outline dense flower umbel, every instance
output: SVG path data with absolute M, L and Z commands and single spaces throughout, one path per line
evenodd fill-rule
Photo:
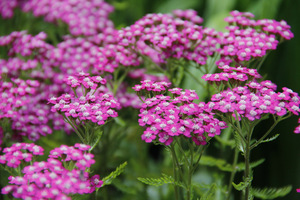
M 52 23 L 56 23 L 61 21 L 67 24 L 72 35 L 78 36 L 79 35 L 84 35 L 86 36 L 95 35 L 101 32 L 107 28 L 114 26 L 112 21 L 108 19 L 108 15 L 113 11 L 113 7 L 104 1 L 102 0 L 50 0 L 52 1 L 44 0 L 28 0 L 24 1 L 20 0 L 4 0 L 0 2 L 0 15 L 5 18 L 9 18 L 13 16 L 13 8 L 20 7 L 23 12 L 32 12 L 34 16 L 38 17 L 43 16 L 44 20 Z
M 3 155 L 1 155 L 0 158 L 0 164 L 7 165 L 7 166 L 12 168 L 16 168 L 23 162 L 28 162 L 32 161 L 33 156 L 42 155 L 43 155 L 43 151 L 45 150 L 41 147 L 32 143 L 31 144 L 23 143 L 16 143 L 9 147 L 4 148 L 2 152 L 5 154 Z
M 220 65 L 229 64 L 235 62 L 240 64 L 244 61 L 248 61 L 254 58 L 260 58 L 266 55 L 268 51 L 276 49 L 278 43 L 284 39 L 287 40 L 293 38 L 293 34 L 290 30 L 290 26 L 286 22 L 282 20 L 279 22 L 274 20 L 264 19 L 256 21 L 253 19 L 254 15 L 248 12 L 231 11 L 231 17 L 226 17 L 225 20 L 231 25 L 225 28 L 230 32 L 221 33 L 220 38 L 220 43 L 221 47 L 219 50 L 221 57 L 217 64 Z
M 81 144 L 76 144 L 71 147 L 64 145 L 51 151 L 47 161 L 35 162 L 31 165 L 24 167 L 23 171 L 23 176 L 9 176 L 9 182 L 11 185 L 6 186 L 1 190 L 2 194 L 12 194 L 14 198 L 31 199 L 71 199 L 68 195 L 77 194 L 92 193 L 95 189 L 100 187 L 104 183 L 100 179 L 99 175 L 95 175 L 90 178 L 88 171 L 91 165 L 95 163 L 94 155 L 86 152 L 90 149 L 90 146 Z M 33 151 L 33 153 L 42 151 L 42 148 L 33 144 L 18 143 L 12 147 L 3 149 L 6 151 L 5 158 L 7 160 L 7 166 L 11 159 L 20 157 L 21 153 L 17 153 L 22 149 L 30 150 L 33 149 L 38 149 L 39 151 Z M 65 166 L 75 166 L 69 169 Z
M 172 142 L 174 137 L 183 136 L 192 139 L 196 145 L 205 145 L 206 143 L 207 137 L 213 137 L 220 134 L 221 129 L 226 128 L 226 124 L 218 119 L 214 118 L 213 114 L 205 109 L 205 103 L 196 104 L 192 101 L 199 98 L 198 97 L 194 90 L 184 90 L 180 88 L 174 88 L 167 90 L 172 94 L 173 98 L 160 94 L 150 98 L 146 99 L 142 106 L 139 116 L 140 116 L 139 122 L 140 126 L 146 127 L 146 129 L 141 137 L 144 141 L 148 143 L 153 141 L 157 141 L 166 145 L 170 145 Z M 167 84 L 163 82 L 154 83 L 150 81 L 144 81 L 142 85 L 134 87 L 135 91 L 139 92 L 143 90 L 155 92 L 161 92 L 166 91 Z
M 75 93 L 75 97 L 73 94 L 65 94 L 59 97 L 53 97 L 48 101 L 52 104 L 54 104 L 51 109 L 54 112 L 58 112 L 63 115 L 74 119 L 78 119 L 84 121 L 91 121 L 100 125 L 102 125 L 110 118 L 119 116 L 115 110 L 120 108 L 119 103 L 114 99 L 112 95 L 104 93 L 96 93 L 96 91 L 101 85 L 106 83 L 106 80 L 99 76 L 95 76 L 91 77 L 87 73 L 81 72 L 77 77 L 71 76 L 66 79 L 66 83 L 74 89 L 74 92 L 78 86 L 85 88 L 82 92 L 82 96 L 77 96 L 77 93 Z
M 175 10 L 174 15 L 168 14 L 149 14 L 137 21 L 132 25 L 121 30 L 115 31 L 114 35 L 116 39 L 111 45 L 104 46 L 100 51 L 99 63 L 97 67 L 100 70 L 111 72 L 120 65 L 127 66 L 134 66 L 138 65 L 142 62 L 141 58 L 148 57 L 155 63 L 162 66 L 166 63 L 168 58 L 183 58 L 187 60 L 192 60 L 202 65 L 206 63 L 207 57 L 213 55 L 216 50 L 216 46 L 218 42 L 217 31 L 197 25 L 202 22 L 202 18 L 196 15 L 196 12 L 192 10 Z
M 39 81 L 30 80 L 12 79 L 12 82 L 4 82 L 0 80 L 0 119 L 3 118 L 12 118 L 15 114 L 16 116 L 17 109 L 18 109 L 23 106 L 29 102 L 29 95 L 32 95 L 36 93 L 36 89 L 39 85 Z
M 224 83 L 227 87 L 227 82 L 233 87 L 225 89 L 219 93 L 213 95 L 210 102 L 206 105 L 206 108 L 213 112 L 237 114 L 241 117 L 246 118 L 252 121 L 260 118 L 266 114 L 272 114 L 276 116 L 283 116 L 289 113 L 290 114 L 299 115 L 300 109 L 299 110 L 300 100 L 298 94 L 289 89 L 284 87 L 282 92 L 275 92 L 277 87 L 275 84 L 268 80 L 259 82 L 258 79 L 261 77 L 255 69 L 250 69 L 242 67 L 234 68 L 226 65 L 221 67 L 225 72 L 208 75 L 204 75 L 203 78 L 208 81 L 215 84 L 220 88 L 224 88 Z

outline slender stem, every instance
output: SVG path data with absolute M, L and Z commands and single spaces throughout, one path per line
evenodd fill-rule
M 192 172 L 194 172 L 198 166 L 200 160 L 202 156 L 205 149 L 207 148 L 208 144 L 206 145 L 200 145 L 200 146 L 197 151 L 196 154 L 200 154 L 199 155 L 196 161 L 194 166 L 193 167 Z
M 251 150 L 260 144 L 269 134 L 276 126 L 278 123 L 284 119 L 287 119 L 285 118 L 280 118 L 282 119 L 275 120 L 274 124 L 270 127 L 268 131 L 257 141 L 252 145 L 250 146 L 250 150 Z
M 192 184 L 192 178 L 193 172 L 194 166 L 193 168 L 194 162 L 194 148 L 192 144 L 188 141 L 187 140 L 189 148 L 190 152 L 189 151 L 190 159 L 190 164 L 188 164 L 188 170 L 187 187 L 187 200 L 190 200 L 191 199 L 192 187 L 191 188 Z
M 178 182 L 178 172 L 177 172 L 179 167 L 178 164 L 176 155 L 175 151 L 174 144 L 171 144 L 170 147 L 171 152 L 172 156 L 173 166 L 173 174 L 175 182 Z M 178 188 L 177 184 L 174 183 L 175 199 L 178 200 L 179 200 L 179 186 Z
M 246 140 L 244 156 L 245 162 L 244 180 L 244 181 L 247 185 L 247 186 L 244 191 L 244 199 L 247 200 L 249 199 L 251 186 L 252 173 L 250 163 L 250 157 L 251 147 L 250 149 L 251 144 L 251 140 L 255 125 L 254 127 L 253 125 L 249 127 L 247 131 L 247 136 Z
M 191 163 L 190 163 L 186 155 L 185 154 L 185 153 L 180 143 L 180 140 L 179 142 L 177 137 L 174 137 L 175 140 L 179 147 L 179 149 L 183 155 L 183 156 L 185 160 L 188 165 L 193 164 Z
M 67 122 L 68 123 L 71 125 L 75 132 L 83 143 L 86 144 L 86 141 L 84 139 L 81 134 L 70 120 L 65 116 L 64 117 L 64 118 Z
M 235 176 L 236 171 L 236 167 L 238 159 L 239 151 L 237 145 L 235 148 L 233 163 L 232 166 L 232 170 L 229 181 L 228 186 L 227 192 L 227 196 L 226 200 L 229 200 L 231 196 L 232 187 L 232 183 Z
M 244 155 L 245 163 L 244 181 L 245 182 L 251 181 L 250 178 L 251 169 L 250 168 L 250 150 L 251 152 L 250 147 L 251 138 L 252 137 L 247 137 L 247 141 Z M 251 184 L 249 183 L 247 183 L 247 186 L 244 191 L 244 199 L 247 200 L 248 200 L 250 192 Z M 251 133 L 248 133 L 248 136 L 250 136 Z
M 268 55 L 267 53 L 261 60 L 258 65 L 256 69 L 258 70 L 256 71 L 259 71 L 263 63 Z

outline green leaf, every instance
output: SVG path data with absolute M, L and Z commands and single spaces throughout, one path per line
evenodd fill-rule
M 215 198 L 215 192 L 217 187 L 215 183 L 213 183 L 209 189 L 209 190 L 205 192 L 203 196 L 202 196 L 200 200 L 214 200 Z
M 96 147 L 100 140 L 102 136 L 103 132 L 102 130 L 95 130 L 93 137 L 93 139 L 91 143 L 89 145 L 91 146 L 89 150 L 90 152 Z
M 277 134 L 275 135 L 260 142 L 261 143 L 270 142 L 278 138 L 280 134 Z
M 264 162 L 266 160 L 263 158 L 261 159 L 260 159 L 256 161 L 250 163 L 251 168 L 254 168 L 258 166 Z M 239 171 L 243 171 L 245 168 L 245 163 L 238 163 L 236 168 L 238 172 Z
M 106 185 L 110 185 L 112 183 L 113 179 L 114 179 L 118 176 L 124 171 L 127 164 L 127 162 L 124 162 L 124 163 L 118 166 L 115 171 L 111 172 L 109 175 L 102 179 L 103 183 L 102 187 Z
M 231 172 L 233 169 L 232 165 L 228 163 L 224 160 L 223 159 L 219 159 L 209 156 L 204 155 L 201 157 L 200 164 L 208 166 L 213 166 L 218 168 L 223 171 Z
M 247 178 L 245 182 L 240 182 L 239 184 L 235 184 L 233 181 L 232 184 L 236 190 L 241 191 L 243 190 L 251 183 L 252 179 L 253 178 Z
M 272 199 L 285 196 L 286 195 L 292 190 L 292 186 L 288 185 L 290 186 L 287 186 L 279 188 L 263 188 L 265 189 L 253 188 L 251 191 L 251 192 L 255 198 L 256 197 L 262 199 Z
M 166 184 L 174 184 L 184 188 L 183 184 L 179 183 L 180 182 L 175 182 L 174 178 L 171 176 L 165 175 L 167 174 L 162 174 L 162 177 L 158 178 L 146 178 L 138 177 L 137 179 L 142 182 L 148 185 L 154 186 L 158 186 L 156 187 Z
M 245 152 L 244 147 L 245 146 L 243 141 L 239 134 L 235 132 L 234 133 L 234 137 L 236 144 L 236 146 L 240 152 L 244 153 Z

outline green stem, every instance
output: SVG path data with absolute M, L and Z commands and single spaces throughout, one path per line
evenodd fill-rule
M 226 200 L 230 200 L 232 188 L 232 183 L 234 179 L 236 171 L 236 166 L 237 164 L 239 151 L 237 146 L 235 147 L 234 158 L 232 166 L 232 170 L 229 181 L 228 186 L 227 192 L 227 196 Z
M 252 133 L 248 132 L 248 134 L 246 146 L 244 155 L 245 163 L 244 181 L 247 185 L 247 186 L 244 190 L 244 199 L 247 200 L 248 200 L 250 194 L 251 182 L 251 177 L 250 179 L 251 174 L 250 161 L 250 145 L 251 139 L 250 134 Z M 250 181 L 249 183 L 246 182 Z
M 250 146 L 250 150 L 251 150 L 260 144 L 269 134 L 276 126 L 279 122 L 289 117 L 288 115 L 287 117 L 276 120 L 275 121 L 274 123 L 264 135 L 257 141 L 252 145 Z
M 171 144 L 170 147 L 171 152 L 172 156 L 173 166 L 173 174 L 175 182 L 178 182 L 178 172 L 179 168 L 177 158 L 176 156 L 174 144 Z M 180 195 L 179 194 L 179 187 L 174 183 L 175 199 L 178 200 L 179 200 Z
M 255 125 L 254 127 L 252 124 L 247 131 L 247 136 L 246 140 L 244 156 L 245 162 L 244 180 L 244 181 L 247 185 L 247 186 L 244 190 L 244 199 L 247 200 L 249 199 L 251 186 L 252 178 L 252 172 L 250 164 L 250 157 L 251 147 L 250 149 L 251 144 L 251 140 Z
M 191 199 L 192 187 L 192 177 L 194 170 L 194 148 L 192 144 L 188 141 L 187 140 L 189 148 L 190 152 L 189 151 L 190 157 L 190 164 L 186 163 L 188 164 L 188 170 L 187 187 L 187 200 L 190 200 Z M 197 166 L 197 163 L 196 164 Z
M 80 139 L 84 144 L 87 144 L 85 140 L 82 136 L 81 134 L 69 119 L 65 116 L 64 117 L 64 118 L 67 122 L 68 123 L 72 126 L 73 129 Z

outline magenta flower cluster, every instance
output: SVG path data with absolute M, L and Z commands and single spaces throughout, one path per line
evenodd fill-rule
M 106 29 L 114 26 L 112 21 L 108 19 L 108 15 L 115 9 L 110 5 L 102 0 L 71 0 L 67 1 L 55 0 L 50 1 L 44 0 L 29 0 L 25 1 L 19 0 L 4 0 L 0 2 L 0 15 L 5 18 L 9 18 L 13 17 L 13 10 L 19 6 L 23 12 L 30 12 L 36 17 L 43 17 L 45 21 L 53 23 L 58 23 L 61 21 L 65 23 L 69 26 L 69 30 L 71 34 L 76 36 L 83 35 L 88 36 L 97 34 L 101 32 Z
M 101 85 L 106 83 L 106 80 L 100 76 L 96 76 L 90 77 L 88 73 L 81 72 L 77 77 L 73 76 L 66 77 L 66 83 L 73 88 L 75 92 L 75 96 L 72 94 L 64 94 L 59 97 L 53 97 L 48 101 L 52 104 L 54 104 L 51 109 L 52 112 L 57 112 L 64 115 L 65 117 L 69 117 L 74 119 L 78 119 L 82 121 L 91 121 L 99 125 L 103 125 L 108 119 L 119 116 L 115 110 L 120 108 L 119 103 L 114 99 L 112 95 L 105 93 L 96 93 L 97 90 Z M 78 96 L 76 90 L 79 86 L 85 89 L 80 96 Z
M 255 58 L 261 58 L 267 54 L 271 50 L 276 49 L 279 42 L 284 39 L 289 40 L 293 38 L 293 34 L 290 30 L 290 26 L 283 20 L 279 22 L 275 20 L 265 19 L 255 21 L 253 13 L 246 12 L 232 11 L 230 17 L 226 17 L 225 20 L 230 24 L 225 28 L 230 32 L 220 33 L 220 42 L 221 48 L 218 50 L 221 55 L 221 59 L 217 61 L 216 65 L 228 65 L 233 62 L 240 64 L 244 61 L 248 61 Z
M 28 163 L 32 160 L 34 156 L 43 155 L 44 153 L 43 154 L 44 149 L 41 147 L 32 143 L 31 144 L 23 143 L 15 143 L 10 147 L 8 147 L 4 148 L 2 152 L 5 154 L 3 155 L 1 155 L 0 158 L 0 164 L 5 165 L 11 168 L 16 168 L 22 164 L 20 163 Z
M 22 172 L 22 176 L 9 176 L 10 184 L 1 189 L 2 194 L 11 194 L 14 198 L 29 199 L 72 199 L 68 195 L 91 193 L 97 188 L 101 187 L 103 183 L 100 179 L 99 175 L 89 176 L 88 170 L 95 162 L 93 154 L 87 152 L 90 148 L 90 146 L 82 144 L 76 144 L 73 146 L 69 146 L 63 145 L 60 147 L 52 150 L 47 161 L 36 162 L 23 168 Z M 17 167 L 22 159 L 27 162 L 31 161 L 32 155 L 42 155 L 43 151 L 42 147 L 33 144 L 21 143 L 17 143 L 12 146 L 3 150 L 5 154 L 0 157 L 1 164 L 5 164 L 10 167 Z M 64 166 L 75 166 L 69 169 Z M 30 153 L 24 153 L 21 151 L 32 152 Z
M 300 98 L 298 94 L 290 89 L 284 87 L 282 92 L 276 92 L 277 85 L 268 80 L 259 82 L 260 76 L 256 70 L 243 67 L 230 67 L 226 65 L 219 68 L 225 71 L 221 73 L 209 74 L 203 76 L 204 79 L 222 88 L 222 84 L 228 84 L 232 85 L 232 88 L 228 88 L 212 96 L 211 101 L 206 106 L 206 108 L 213 112 L 220 113 L 228 113 L 234 115 L 239 114 L 235 117 L 241 117 L 246 118 L 251 121 L 262 118 L 265 114 L 271 114 L 275 116 L 283 116 L 289 113 L 295 115 L 299 115 L 300 109 L 299 110 Z
M 173 98 L 160 94 L 156 95 L 151 98 L 147 98 L 143 104 L 139 116 L 139 124 L 146 128 L 146 129 L 141 137 L 145 142 L 149 143 L 154 141 L 169 145 L 173 142 L 174 138 L 182 136 L 184 137 L 191 138 L 196 145 L 205 145 L 208 137 L 213 137 L 220 134 L 221 130 L 222 129 L 226 128 L 226 124 L 214 117 L 213 113 L 205 109 L 205 103 L 202 102 L 198 104 L 194 103 L 194 100 L 198 99 L 198 96 L 194 90 L 184 90 L 180 88 L 174 88 L 167 90 L 172 94 Z M 144 80 L 141 85 L 137 85 L 134 87 L 135 91 L 140 92 L 143 90 L 147 93 L 151 91 L 152 93 L 162 92 L 166 92 L 167 88 L 170 84 L 163 82 L 155 82 Z
M 16 114 L 17 110 L 29 102 L 28 94 L 29 95 L 35 94 L 36 90 L 37 89 L 35 88 L 39 86 L 39 81 L 30 80 L 25 81 L 21 79 L 12 79 L 12 82 L 7 82 L 3 81 L 2 82 L 0 78 L 0 93 L 1 91 L 0 100 L 0 119 L 3 118 L 12 118 Z
M 137 21 L 132 25 L 114 33 L 116 39 L 114 43 L 100 48 L 100 55 L 98 69 L 101 70 L 111 72 L 120 65 L 127 66 L 135 66 L 140 64 L 145 56 L 150 58 L 155 64 L 163 65 L 167 63 L 168 58 L 183 58 L 188 60 L 192 60 L 202 65 L 206 63 L 207 57 L 212 55 L 216 50 L 216 46 L 218 42 L 217 35 L 219 33 L 214 30 L 197 25 L 203 21 L 201 17 L 199 17 L 195 11 L 189 10 L 185 11 L 181 10 L 175 10 L 174 15 L 166 14 L 149 14 Z
M 62 83 L 62 75 L 55 71 L 53 67 L 60 63 L 61 54 L 56 48 L 44 41 L 46 37 L 46 33 L 41 33 L 35 36 L 27 34 L 25 30 L 21 32 L 13 32 L 9 35 L 0 37 L 0 45 L 9 50 L 7 53 L 9 57 L 8 60 L 0 59 L 1 68 L 0 69 L 0 74 L 2 78 L 0 81 L 1 93 L 0 101 L 1 111 L 1 117 L 9 118 L 12 124 L 12 129 L 16 136 L 25 136 L 32 140 L 37 140 L 40 136 L 52 133 L 52 129 L 59 130 L 63 129 L 69 133 L 71 129 L 66 124 L 61 116 L 50 113 L 50 106 L 44 104 L 50 96 L 61 94 L 67 91 Z M 45 80 L 52 81 L 50 86 Z

